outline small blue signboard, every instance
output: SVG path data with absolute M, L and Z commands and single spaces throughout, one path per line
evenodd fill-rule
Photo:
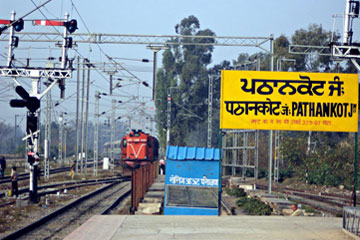
M 211 148 L 185 147 L 173 146 L 168 146 L 166 157 L 165 198 L 164 215 L 218 215 L 219 189 L 219 149 Z

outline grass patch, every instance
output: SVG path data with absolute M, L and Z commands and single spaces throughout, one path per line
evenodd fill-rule
M 305 205 L 306 206 L 301 207 L 305 210 L 306 213 L 316 213 L 316 210 L 313 208 Z

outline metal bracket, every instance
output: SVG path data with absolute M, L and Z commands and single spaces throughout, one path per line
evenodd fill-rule
M 35 135 L 39 134 L 40 130 L 38 130 L 34 132 L 22 138 L 23 142 L 24 141 L 29 138 L 31 138 L 33 141 L 33 136 L 37 136 Z
M 49 78 L 60 79 L 67 78 L 71 78 L 72 74 L 72 70 L 56 69 L 49 69 L 33 68 L 35 69 L 27 68 L 1 68 L 0 66 L 0 77 L 19 77 L 38 78 L 42 78 L 40 77 Z
M 360 46 L 356 46 L 338 45 L 333 44 L 331 47 L 332 56 L 334 57 L 343 58 L 360 58 Z
M 309 54 L 315 52 L 319 55 L 326 56 L 331 56 L 331 50 L 329 46 L 320 46 L 302 45 L 289 45 L 289 53 L 294 54 Z

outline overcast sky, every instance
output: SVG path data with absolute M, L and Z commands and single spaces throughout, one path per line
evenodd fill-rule
M 184 18 L 193 15 L 199 19 L 201 29 L 208 28 L 215 32 L 217 36 L 234 36 L 267 37 L 273 34 L 275 38 L 282 34 L 290 37 L 296 29 L 305 28 L 314 23 L 321 25 L 327 30 L 333 30 L 333 14 L 343 14 L 345 7 L 346 0 L 217 0 L 134 0 L 130 1 L 118 0 L 53 0 L 40 10 L 49 19 L 63 18 L 65 11 L 70 13 L 70 17 L 78 20 L 80 33 L 99 33 L 175 35 L 174 26 Z M 147 58 L 152 60 L 152 52 L 143 45 L 101 45 L 102 49 L 108 56 L 120 58 L 118 61 L 124 64 L 134 74 L 144 81 L 151 83 L 152 79 L 152 63 L 143 63 L 135 61 L 128 61 L 124 58 L 137 59 Z M 121 105 L 116 114 L 122 116 L 127 115 L 129 110 L 135 112 L 140 108 L 151 115 L 153 104 L 150 99 L 152 89 L 135 86 L 116 90 L 119 96 L 116 100 L 131 101 L 131 96 L 139 94 L 138 102 L 144 101 L 146 105 Z M 10 79 L 2 78 L 0 86 L 0 108 L 0 120 L 13 124 L 15 114 L 25 115 L 25 109 L 12 109 L 9 105 L 9 100 L 16 97 L 14 89 L 9 85 L 15 83 Z M 35 8 L 34 2 L 37 6 L 46 1 L 32 0 L 0 0 L 1 5 L 0 12 L 0 19 L 9 19 L 11 11 L 15 9 L 17 17 L 23 16 Z M 213 56 L 213 65 L 225 60 L 232 61 L 240 53 L 246 52 L 250 54 L 259 51 L 259 49 L 234 47 L 216 47 Z M 74 119 L 76 78 L 74 76 L 67 84 L 66 95 L 68 99 L 55 108 L 53 118 L 57 118 L 58 111 L 65 111 L 69 113 L 68 119 Z M 92 73 L 92 81 L 90 101 L 91 119 L 93 115 L 94 91 L 98 90 L 102 92 L 108 91 L 107 74 Z M 84 44 L 78 48 L 82 55 L 95 62 L 102 62 L 107 60 L 95 45 Z M 15 49 L 15 57 L 38 56 L 47 57 L 51 55 L 59 58 L 58 51 L 45 49 L 28 51 L 23 49 Z M 30 22 L 26 22 L 24 31 L 40 32 L 55 31 L 51 28 L 32 26 Z M 108 96 L 101 99 L 100 112 L 109 110 L 112 104 Z M 1 52 L 0 63 L 3 67 L 6 62 L 4 57 L 7 53 L 7 42 L 0 42 Z M 354 25 L 354 39 L 359 40 L 359 20 L 356 18 Z M 38 10 L 24 19 L 44 19 L 44 17 Z M 56 86 L 52 91 L 54 103 L 59 100 L 59 91 Z M 337 18 L 335 29 L 342 34 L 342 19 Z M 30 79 L 22 79 L 22 83 L 30 91 Z M 54 48 L 54 44 L 44 43 L 37 46 Z M 33 63 L 38 67 L 45 64 L 45 62 Z M 139 128 L 144 127 L 138 122 L 133 125 Z M 23 43 L 19 48 L 29 46 Z M 161 58 L 157 65 L 161 67 Z M 21 127 L 25 126 L 23 121 Z

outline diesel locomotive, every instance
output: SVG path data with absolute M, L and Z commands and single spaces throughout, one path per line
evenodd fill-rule
M 136 168 L 142 165 L 153 162 L 158 160 L 159 150 L 159 143 L 157 139 L 144 132 L 141 130 L 132 130 L 130 133 L 123 137 L 120 144 L 121 152 L 121 164 L 123 168 Z

